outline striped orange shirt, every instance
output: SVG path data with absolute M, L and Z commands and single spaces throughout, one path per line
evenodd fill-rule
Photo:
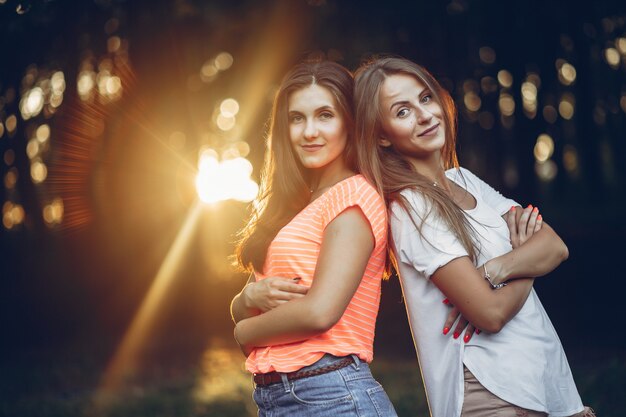
M 383 200 L 373 187 L 360 175 L 355 175 L 336 184 L 300 212 L 284 227 L 280 230 L 269 247 L 263 274 L 255 273 L 257 282 L 269 276 L 300 277 L 303 285 L 311 286 L 325 228 L 334 219 L 349 207 L 358 206 L 369 221 L 375 240 L 375 247 L 370 257 L 360 284 L 340 320 L 326 332 L 300 342 L 256 348 L 247 358 L 246 367 L 251 373 L 265 373 L 273 371 L 291 372 L 314 363 L 326 353 L 341 356 L 356 354 L 360 359 L 369 363 L 373 357 L 373 344 L 376 319 L 380 303 L 381 281 L 385 264 L 387 244 L 387 215 Z

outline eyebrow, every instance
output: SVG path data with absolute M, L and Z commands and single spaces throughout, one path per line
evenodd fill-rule
M 324 105 L 313 110 L 316 113 L 327 110 L 337 111 L 335 107 L 331 105 Z M 302 111 L 295 109 L 293 110 L 288 110 L 288 112 L 289 114 L 294 113 L 303 113 Z
M 389 110 L 392 110 L 395 106 L 402 105 L 406 105 L 410 104 L 410 100 L 401 100 L 394 102 L 390 105 Z M 421 97 L 424 93 L 430 93 L 432 94 L 431 90 L 427 87 L 425 87 L 418 93 L 417 97 Z
M 410 102 L 406 100 L 403 100 L 399 101 L 392 103 L 389 109 L 392 110 L 393 110 L 394 107 L 402 105 L 406 105 L 410 104 Z

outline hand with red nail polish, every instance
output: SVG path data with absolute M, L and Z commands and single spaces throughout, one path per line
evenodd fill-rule
M 540 230 L 543 223 L 538 207 L 534 207 L 531 203 L 525 209 L 516 211 L 512 208 L 505 216 L 509 230 L 511 244 L 514 249 L 520 246 L 528 240 L 532 235 Z
M 474 326 L 467 321 L 460 313 L 458 309 L 453 305 L 451 304 L 449 299 L 445 298 L 442 303 L 452 308 L 451 309 L 449 314 L 444 325 L 442 332 L 443 335 L 447 335 L 450 331 L 454 324 L 457 322 L 453 336 L 456 340 L 464 330 L 466 334 L 465 338 L 469 341 L 474 331 Z

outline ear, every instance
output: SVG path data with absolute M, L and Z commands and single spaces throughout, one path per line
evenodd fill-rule
M 379 145 L 383 147 L 390 147 L 392 145 L 390 141 L 386 139 L 381 137 L 378 141 Z

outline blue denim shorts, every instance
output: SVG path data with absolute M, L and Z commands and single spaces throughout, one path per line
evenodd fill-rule
M 324 416 L 393 417 L 397 416 L 393 406 L 383 388 L 372 376 L 368 364 L 361 361 L 353 354 L 354 362 L 346 367 L 323 374 L 289 381 L 284 374 L 281 382 L 265 386 L 256 386 L 253 395 L 255 401 L 259 409 L 258 417 L 288 417 L 296 416 L 319 417 Z M 329 365 L 343 358 L 327 354 L 318 361 L 302 370 L 307 370 Z

